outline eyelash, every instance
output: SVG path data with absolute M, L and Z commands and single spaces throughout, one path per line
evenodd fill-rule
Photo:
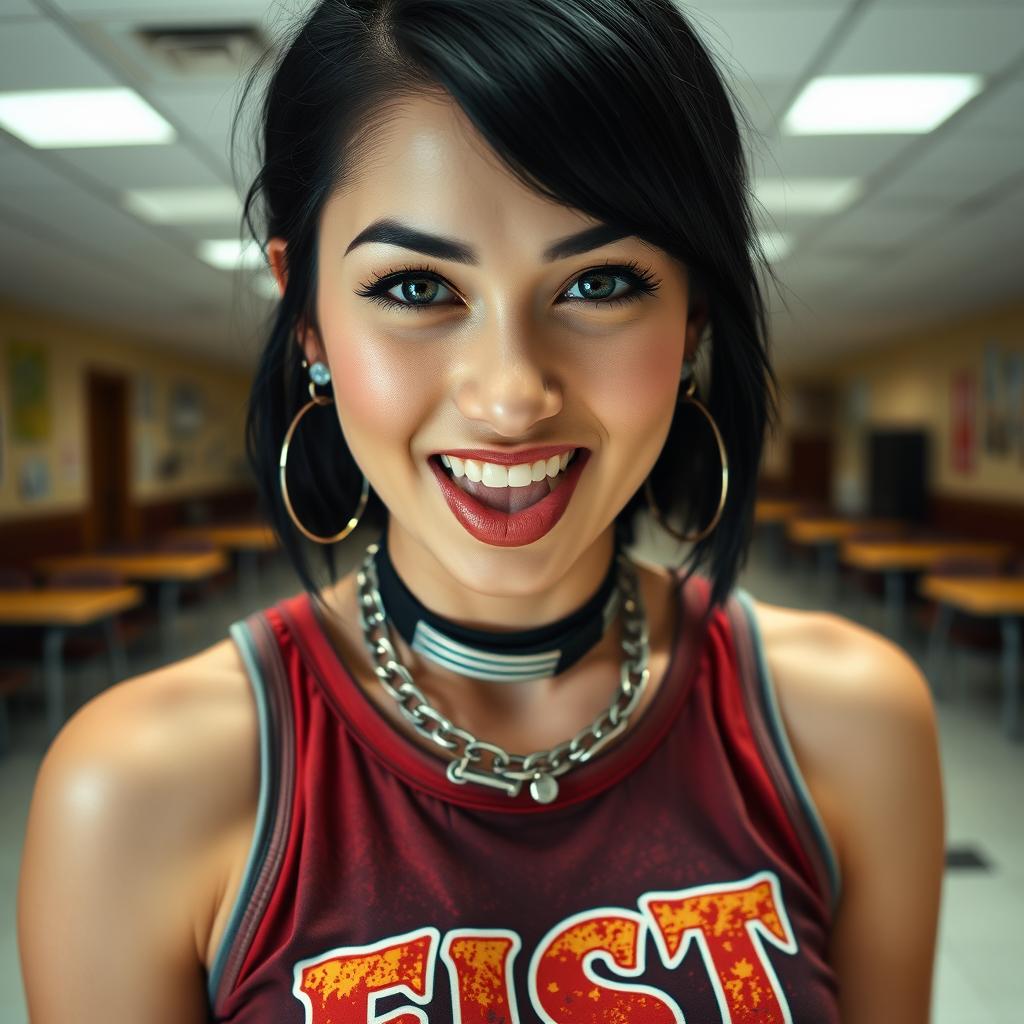
M 454 292 L 453 288 L 447 284 L 440 272 L 428 265 L 419 267 L 406 266 L 392 269 L 380 276 L 375 275 L 369 282 L 360 286 L 356 294 L 379 304 L 385 308 L 420 311 L 440 308 L 451 303 L 416 304 L 400 301 L 385 293 L 407 279 L 424 279 L 433 280 Z M 614 306 L 638 300 L 655 292 L 660 286 L 651 270 L 642 266 L 633 259 L 624 264 L 608 264 L 590 269 L 576 276 L 564 291 L 569 290 L 585 277 L 606 274 L 630 280 L 632 291 L 614 298 L 602 299 L 570 298 L 567 302 L 606 306 Z

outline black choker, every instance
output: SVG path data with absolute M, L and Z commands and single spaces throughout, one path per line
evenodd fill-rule
M 609 569 L 599 589 L 583 606 L 556 622 L 520 632 L 498 633 L 461 626 L 429 610 L 416 598 L 397 574 L 388 554 L 386 528 L 374 557 L 381 601 L 389 619 L 412 650 L 455 673 L 479 679 L 502 683 L 524 682 L 558 675 L 576 663 L 599 642 L 619 610 L 621 593 L 618 583 L 618 543 Z

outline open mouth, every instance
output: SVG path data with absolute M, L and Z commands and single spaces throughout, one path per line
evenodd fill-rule
M 585 449 L 579 448 L 570 454 L 564 467 L 560 466 L 553 477 L 545 467 L 543 478 L 518 485 L 492 486 L 484 484 L 482 480 L 471 480 L 472 475 L 480 476 L 479 467 L 468 466 L 461 460 L 462 476 L 457 475 L 452 466 L 446 466 L 440 455 L 430 455 L 430 461 L 451 480 L 453 484 L 489 508 L 508 514 L 519 512 L 541 501 L 561 486 L 570 468 Z M 539 466 L 535 477 L 540 472 Z

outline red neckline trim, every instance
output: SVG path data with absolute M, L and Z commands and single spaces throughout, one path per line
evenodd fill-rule
M 559 778 L 559 796 L 549 804 L 538 804 L 532 799 L 525 785 L 516 798 L 475 784 L 459 785 L 448 780 L 445 770 L 447 759 L 420 747 L 394 727 L 360 687 L 329 640 L 309 594 L 304 592 L 274 606 L 297 644 L 305 662 L 330 706 L 349 727 L 355 739 L 388 768 L 414 787 L 459 806 L 518 814 L 542 813 L 560 809 L 590 797 L 620 781 L 652 753 L 675 722 L 692 687 L 697 667 L 696 649 L 697 631 L 704 609 L 693 586 L 678 583 L 673 647 L 665 674 L 641 721 L 617 744 Z

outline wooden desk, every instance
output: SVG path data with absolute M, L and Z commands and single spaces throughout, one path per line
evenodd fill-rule
M 823 587 L 830 586 L 837 598 L 839 581 L 838 558 L 838 544 L 865 529 L 892 529 L 897 531 L 905 528 L 905 524 L 898 520 L 882 519 L 858 519 L 834 516 L 794 516 L 786 523 L 786 535 L 795 545 L 814 549 L 819 571 L 819 578 Z
M 168 535 L 173 537 L 202 540 L 234 553 L 238 569 L 238 583 L 240 591 L 245 594 L 255 594 L 258 588 L 258 560 L 260 553 L 276 550 L 279 546 L 278 539 L 268 525 L 260 523 L 214 523 L 177 528 Z
M 118 614 L 139 604 L 143 597 L 141 589 L 133 586 L 91 588 L 18 589 L 0 590 L 0 627 L 43 627 L 43 663 L 49 737 L 54 738 L 65 719 L 65 685 L 63 669 L 63 651 L 67 629 L 102 624 L 105 632 L 113 677 L 112 682 L 117 682 L 125 676 L 124 652 L 114 625 Z
M 797 514 L 801 506 L 800 502 L 793 500 L 771 499 L 757 499 L 755 505 L 755 522 L 759 524 L 764 523 L 784 522 L 792 516 Z
M 772 559 L 777 567 L 781 568 L 786 564 L 785 527 L 788 519 L 798 514 L 803 503 L 795 500 L 773 499 L 757 499 L 755 503 L 754 524 L 762 535 L 771 554 Z
M 895 640 L 902 632 L 905 603 L 905 573 L 913 571 L 927 571 L 939 562 L 949 557 L 964 557 L 990 559 L 994 562 L 1002 561 L 1012 553 L 1012 545 L 990 542 L 966 540 L 939 541 L 906 539 L 894 541 L 846 541 L 841 545 L 840 558 L 844 563 L 859 569 L 883 573 L 885 580 L 887 631 Z
M 929 659 L 930 675 L 937 681 L 945 664 L 949 630 L 956 612 L 999 618 L 1002 636 L 1001 668 L 1003 703 L 1003 728 L 1007 736 L 1016 740 L 1022 739 L 1020 675 L 1021 643 L 1021 619 L 1024 615 L 1024 577 L 977 577 L 929 575 L 920 580 L 919 591 L 936 602 L 938 610 L 929 643 Z
M 198 552 L 155 552 L 95 554 L 68 556 L 43 560 L 37 565 L 43 573 L 52 574 L 69 570 L 109 570 L 135 582 L 151 583 L 157 585 L 161 641 L 166 653 L 173 653 L 177 637 L 176 618 L 182 583 L 199 581 L 210 577 L 223 570 L 227 564 L 224 553 L 220 551 Z
M 207 540 L 215 546 L 233 550 L 248 550 L 267 551 L 276 549 L 278 545 L 277 538 L 268 525 L 254 523 L 219 523 L 182 527 L 171 531 L 171 536 Z
M 899 520 L 883 519 L 853 519 L 838 517 L 797 517 L 789 520 L 787 526 L 787 534 L 792 541 L 809 546 L 824 543 L 837 543 L 845 540 L 864 530 L 887 529 L 898 531 L 906 528 L 906 524 Z

